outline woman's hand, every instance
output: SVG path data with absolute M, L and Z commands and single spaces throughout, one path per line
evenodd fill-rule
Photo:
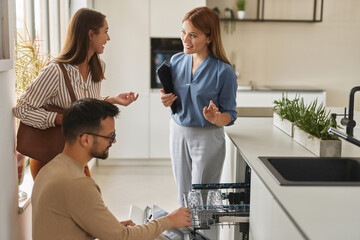
M 210 100 L 209 106 L 205 106 L 203 109 L 203 114 L 206 120 L 210 122 L 215 125 L 220 126 L 224 126 L 228 125 L 231 121 L 232 120 L 230 115 L 227 113 L 221 113 L 218 109 L 216 105 L 214 104 L 212 100 Z
M 220 120 L 221 113 L 218 109 L 216 105 L 214 104 L 212 100 L 210 100 L 209 106 L 205 106 L 203 109 L 203 114 L 206 120 L 207 120 L 215 125 L 219 124 L 218 123 L 219 118 Z
M 133 222 L 132 221 L 132 220 L 128 220 L 124 221 L 119 222 L 126 227 L 130 226 L 134 226 L 137 225 Z
M 122 93 L 118 95 L 115 97 L 110 97 L 106 99 L 108 101 L 114 104 L 118 104 L 123 106 L 127 106 L 133 102 L 136 101 L 139 95 L 139 94 L 134 95 L 136 94 L 134 92 L 131 92 L 127 93 Z
M 163 89 L 160 90 L 161 94 L 161 100 L 164 106 L 167 107 L 171 106 L 173 102 L 177 99 L 177 96 L 172 93 L 166 94 Z

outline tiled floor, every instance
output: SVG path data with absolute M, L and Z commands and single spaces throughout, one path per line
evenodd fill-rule
M 125 220 L 129 219 L 129 213 L 130 205 L 134 204 L 144 210 L 146 206 L 150 207 L 155 204 L 169 212 L 178 208 L 178 204 L 176 187 L 171 168 L 171 166 L 128 166 L 108 165 L 94 166 L 92 169 L 92 176 L 99 186 L 105 203 L 118 220 Z

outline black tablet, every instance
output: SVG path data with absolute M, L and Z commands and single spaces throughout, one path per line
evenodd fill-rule
M 170 66 L 165 60 L 159 67 L 156 71 L 157 75 L 158 76 L 163 87 L 165 93 L 173 93 L 174 90 L 172 80 L 172 76 Z M 171 106 L 171 108 L 174 115 L 176 112 L 176 103 L 175 105 L 176 99 Z

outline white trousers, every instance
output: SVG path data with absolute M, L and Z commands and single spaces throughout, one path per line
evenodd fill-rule
M 183 193 L 189 192 L 191 188 L 191 184 L 219 183 L 225 156 L 225 141 L 224 128 L 215 126 L 205 127 L 184 127 L 177 124 L 171 118 L 170 123 L 170 152 L 173 172 L 178 190 L 179 202 L 180 206 L 184 206 L 183 199 L 182 200 Z

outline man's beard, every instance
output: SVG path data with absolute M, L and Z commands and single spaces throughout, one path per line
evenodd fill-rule
M 108 150 L 111 146 L 111 144 L 103 151 L 102 152 L 96 151 L 98 145 L 96 141 L 93 147 L 90 152 L 90 156 L 93 158 L 103 159 L 103 160 L 108 158 Z
M 102 160 L 107 159 L 108 155 L 108 151 L 107 153 L 106 150 L 102 152 L 91 151 L 90 154 L 92 158 L 102 159 L 104 159 Z

